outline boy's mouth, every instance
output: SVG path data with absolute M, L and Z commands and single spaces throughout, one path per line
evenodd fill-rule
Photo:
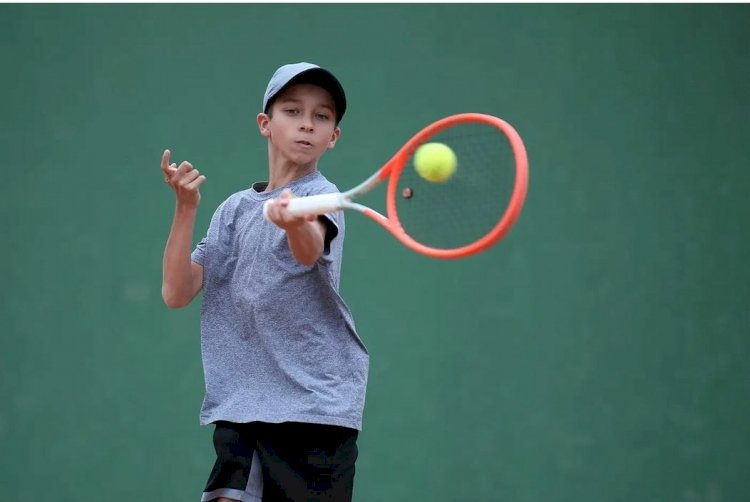
M 296 143 L 305 147 L 312 147 L 313 145 L 309 141 L 303 140 L 297 140 Z

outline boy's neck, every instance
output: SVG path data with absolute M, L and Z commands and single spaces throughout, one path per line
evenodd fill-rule
M 285 159 L 284 160 L 269 158 L 269 181 L 267 186 L 264 191 L 269 192 L 279 188 L 299 179 L 317 170 L 317 162 L 302 165 L 293 163 Z
M 294 168 L 286 170 L 279 170 L 269 169 L 269 181 L 265 191 L 269 192 L 293 182 L 306 176 L 316 170 L 315 165 L 309 165 L 307 166 L 296 166 L 296 169 Z

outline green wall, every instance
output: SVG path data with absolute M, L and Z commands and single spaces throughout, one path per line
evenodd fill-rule
M 3 232 L 0 265 L 0 499 L 17 501 L 197 500 L 212 463 L 211 430 L 197 425 L 203 385 L 199 346 L 199 303 L 172 312 L 160 302 L 161 260 L 174 202 L 159 173 L 160 154 L 168 146 L 177 160 L 189 159 L 207 176 L 196 234 L 202 235 L 216 206 L 229 195 L 266 175 L 265 147 L 254 122 L 268 78 L 281 63 L 308 60 L 332 68 L 346 86 L 350 104 L 339 144 L 320 166 L 343 189 L 364 178 L 420 127 L 447 114 L 474 110 L 510 120 L 525 139 L 531 162 L 530 194 L 518 225 L 497 248 L 467 261 L 440 262 L 412 254 L 364 217 L 350 213 L 342 289 L 371 353 L 370 381 L 356 487 L 356 501 L 668 501 L 709 502 L 750 500 L 750 272 L 749 268 L 750 10 L 747 5 L 100 5 L 5 5 L 0 5 L 0 222 Z M 365 201 L 380 204 L 382 190 Z

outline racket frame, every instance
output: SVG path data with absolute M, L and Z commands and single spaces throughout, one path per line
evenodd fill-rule
M 507 234 L 519 217 L 525 200 L 528 187 L 528 159 L 525 147 L 519 134 L 509 123 L 495 116 L 477 113 L 463 113 L 449 116 L 432 123 L 421 130 L 402 146 L 390 160 L 364 182 L 345 192 L 324 194 L 290 199 L 287 210 L 295 216 L 315 214 L 324 214 L 345 209 L 356 210 L 382 226 L 408 248 L 421 254 L 440 259 L 453 259 L 464 258 L 478 253 L 491 247 Z M 507 138 L 512 150 L 515 162 L 515 182 L 509 203 L 501 219 L 487 234 L 472 243 L 456 248 L 447 249 L 430 247 L 415 240 L 405 232 L 399 220 L 397 212 L 398 182 L 402 171 L 417 148 L 442 131 L 453 126 L 469 123 L 478 123 L 497 127 Z M 366 206 L 352 201 L 382 184 L 388 178 L 386 193 L 386 216 Z M 264 204 L 264 216 L 267 208 Z

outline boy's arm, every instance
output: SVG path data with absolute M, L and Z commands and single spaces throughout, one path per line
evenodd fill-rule
M 284 190 L 278 199 L 270 204 L 268 210 L 268 218 L 278 226 L 286 231 L 288 244 L 293 255 L 298 262 L 306 266 L 311 266 L 320 258 L 324 250 L 326 227 L 315 215 L 304 217 L 296 217 L 289 214 L 285 209 L 293 195 L 290 190 Z
M 162 160 L 162 169 L 165 180 L 176 193 L 176 206 L 171 229 L 164 252 L 163 265 L 162 298 L 168 307 L 177 308 L 187 306 L 201 289 L 203 278 L 203 267 L 191 261 L 191 250 L 195 220 L 200 199 L 199 186 L 205 181 L 205 177 L 192 167 L 191 163 L 183 162 L 178 168 L 173 164 L 169 164 L 170 151 L 165 150 Z
M 324 247 L 324 241 L 326 229 L 321 221 L 317 218 L 311 222 L 306 220 L 301 224 L 287 229 L 287 239 L 291 251 L 296 260 L 304 265 L 309 266 L 313 265 L 322 255 Z

